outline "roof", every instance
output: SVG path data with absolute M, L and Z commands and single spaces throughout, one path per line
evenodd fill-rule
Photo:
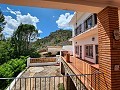
M 85 12 L 75 12 L 73 17 L 72 18 L 69 23 L 70 26 L 76 23 L 84 13 Z

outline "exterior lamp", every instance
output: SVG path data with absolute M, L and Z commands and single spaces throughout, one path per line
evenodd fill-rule
M 92 37 L 92 41 L 95 41 L 95 37 Z

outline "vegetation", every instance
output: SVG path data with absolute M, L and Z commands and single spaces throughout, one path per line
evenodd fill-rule
M 54 55 L 50 52 L 46 52 L 48 53 L 42 54 L 46 57 L 55 57 L 57 55 Z
M 70 30 L 58 30 L 54 32 L 53 32 L 48 36 L 44 38 L 40 39 L 39 38 L 36 42 L 32 43 L 33 48 L 34 46 L 37 50 L 44 51 L 45 50 L 47 46 L 58 46 L 69 45 L 72 43 L 68 41 L 72 36 L 72 31 Z
M 26 65 L 26 63 L 27 57 L 21 56 L 20 59 L 16 58 L 17 59 L 12 59 L 5 63 L 0 66 L 0 76 L 1 78 L 5 78 L 8 77 L 6 78 L 16 77 L 19 73 L 25 69 Z M 3 89 L 7 87 L 7 85 L 12 81 L 10 80 L 0 80 L 0 90 L 5 90 Z
M 36 51 L 35 53 L 35 49 L 30 47 L 30 44 L 32 41 L 33 40 L 37 37 L 38 32 L 39 31 L 35 29 L 35 26 L 27 24 L 20 24 L 18 27 L 18 28 L 14 33 L 11 39 L 12 47 L 13 45 L 15 52 L 16 50 L 15 54 L 16 52 L 16 57 L 21 56 L 21 55 L 26 56 L 30 55 L 30 56 L 37 53 Z
M 4 40 L 5 38 L 3 34 L 1 33 L 3 30 L 5 24 L 6 24 L 4 16 L 0 10 L 0 40 Z
M 64 85 L 63 83 L 59 83 L 58 86 L 58 90 L 65 90 Z
M 0 41 L 0 65 L 6 62 L 12 58 L 14 58 L 14 49 L 11 47 L 10 42 L 11 41 Z
M 37 51 L 38 49 L 45 50 L 46 48 L 46 46 L 63 45 L 67 45 L 72 43 L 68 42 L 68 39 L 71 38 L 72 34 L 73 33 L 69 30 L 57 30 L 56 32 L 52 32 L 49 36 L 42 39 L 40 39 L 35 42 L 33 42 L 36 38 L 38 33 L 38 29 L 37 31 L 34 25 L 27 24 L 23 24 L 21 23 L 10 38 L 9 39 L 5 39 L 4 35 L 2 33 L 4 26 L 7 22 L 5 22 L 5 20 L 4 16 L 0 10 L 0 77 L 3 78 L 7 78 L 16 77 L 19 73 L 25 69 L 26 65 L 26 61 L 28 56 L 33 57 L 33 58 L 40 57 L 39 53 Z M 3 90 L 10 84 L 11 80 L 0 80 L 0 90 Z M 60 89 L 58 90 L 63 90 L 65 89 L 61 86 L 63 84 L 60 84 L 59 87 Z M 47 55 L 48 57 L 52 55 L 51 54 L 50 51 Z M 62 87 L 63 89 L 61 89 Z
M 15 31 L 13 36 L 11 36 L 13 37 L 7 40 L 1 40 L 0 43 L 0 65 L 10 60 L 11 59 L 19 58 L 21 56 L 29 56 L 34 58 L 36 57 L 40 57 L 39 53 L 37 52 L 35 48 L 31 48 L 30 45 L 31 41 L 29 40 L 33 39 L 32 40 L 36 37 L 37 31 L 36 31 L 34 26 L 32 25 L 25 24 L 21 24 L 16 31 Z M 33 30 L 28 30 L 31 28 Z
M 1 11 L 0 12 L 0 34 L 2 30 L 3 32 L 4 25 L 6 24 L 4 15 L 3 15 Z
M 3 28 L 4 30 L 4 25 L 6 24 L 4 16 L 1 11 L 0 14 L 0 78 L 7 78 L 16 77 L 19 73 L 25 69 L 26 65 L 27 56 L 34 57 L 34 58 L 36 57 L 40 57 L 39 53 L 35 51 L 37 50 L 36 49 L 31 47 L 30 44 L 34 39 L 36 39 L 38 32 L 36 31 L 39 31 L 35 29 L 35 26 L 27 24 L 20 24 L 15 32 L 14 32 L 12 37 L 8 39 L 5 39 L 3 33 L 2 35 Z M 0 80 L 0 90 L 4 90 L 6 87 L 7 86 L 10 84 L 11 80 Z

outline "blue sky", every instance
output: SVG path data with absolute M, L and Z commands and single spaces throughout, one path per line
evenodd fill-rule
M 10 37 L 12 34 L 15 29 L 16 31 L 16 29 L 20 23 L 27 24 L 31 24 L 35 25 L 35 27 L 39 30 L 40 36 L 40 38 L 42 38 L 49 35 L 51 31 L 52 32 L 55 31 L 59 29 L 70 29 L 69 25 L 68 24 L 68 23 L 71 19 L 74 13 L 73 11 L 62 10 L 54 9 L 40 8 L 34 7 L 20 6 L 8 5 L 4 4 L 0 4 L 0 8 L 3 13 L 5 17 L 5 19 L 7 22 L 6 26 L 5 27 L 3 32 L 6 37 Z

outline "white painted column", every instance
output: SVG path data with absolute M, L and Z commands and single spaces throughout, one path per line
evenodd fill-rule
M 73 52 L 73 56 L 75 56 L 75 43 L 76 42 L 72 41 Z
M 27 67 L 29 67 L 30 62 L 30 58 L 31 57 L 27 58 Z

